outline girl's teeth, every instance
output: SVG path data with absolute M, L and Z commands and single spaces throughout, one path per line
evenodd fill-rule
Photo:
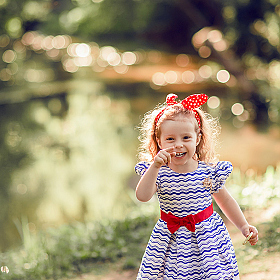
M 176 157 L 180 157 L 184 155 L 186 153 L 176 153 Z

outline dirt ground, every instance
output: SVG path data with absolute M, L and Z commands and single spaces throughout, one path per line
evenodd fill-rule
M 280 280 L 280 264 L 279 266 L 280 253 L 270 253 L 266 255 L 268 256 L 263 256 L 259 258 L 253 260 L 248 263 L 248 273 L 245 273 L 240 276 L 240 280 Z M 74 279 L 77 280 L 136 280 L 137 270 L 130 270 L 128 271 L 111 271 L 103 275 L 96 276 L 92 274 L 84 274 Z
M 269 253 L 265 256 L 259 257 L 250 261 L 248 264 L 248 273 L 243 272 L 240 276 L 240 280 L 280 280 L 280 267 L 279 263 L 280 257 L 280 253 Z M 108 272 L 107 274 L 97 276 L 91 273 L 81 275 L 73 280 L 136 280 L 137 270 L 119 271 L 117 269 Z M 247 269 L 242 269 L 245 270 Z
M 267 253 L 267 255 L 257 259 L 250 262 L 250 269 L 252 271 L 241 276 L 241 280 L 280 280 L 280 264 L 279 266 L 280 253 L 278 252 L 276 253 Z

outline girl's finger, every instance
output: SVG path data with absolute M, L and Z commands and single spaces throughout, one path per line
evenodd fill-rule
M 163 151 L 167 151 L 169 153 L 173 151 L 174 149 L 174 147 L 170 147 L 162 150 Z
M 167 162 L 170 162 L 171 160 L 171 156 L 170 152 L 169 152 L 165 150 L 161 150 L 161 154 L 165 156 L 167 158 Z
M 158 153 L 157 158 L 161 160 L 161 162 L 162 160 L 164 165 L 164 163 L 168 163 L 170 156 L 170 154 L 166 152 L 161 151 L 161 152 Z
M 168 153 L 168 157 L 170 163 L 171 162 L 171 158 L 176 155 L 176 152 L 172 152 L 174 151 L 174 147 L 170 147 L 163 150 L 164 151 Z
M 246 238 L 243 243 L 244 246 L 251 238 L 253 234 L 253 232 L 251 232 Z M 250 243 L 251 243 L 251 242 L 250 241 Z

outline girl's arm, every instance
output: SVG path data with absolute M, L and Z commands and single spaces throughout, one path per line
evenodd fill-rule
M 154 161 L 142 177 L 137 185 L 136 191 L 136 195 L 137 199 L 143 202 L 146 202 L 150 200 L 157 190 L 156 181 L 160 167 L 165 164 L 166 164 L 171 161 L 171 157 L 175 155 L 173 151 L 175 147 L 171 147 L 159 151 L 159 152 L 154 159 Z
M 156 181 L 159 170 L 160 167 L 157 167 L 155 163 L 154 163 L 150 165 L 150 166 L 143 176 L 142 176 L 137 185 L 136 192 L 136 196 L 138 200 L 142 202 L 146 202 L 150 200 L 155 193 L 157 189 L 156 185 Z
M 220 208 L 227 217 L 242 233 L 246 238 L 250 233 L 251 232 L 253 232 L 253 236 L 251 237 L 249 241 L 251 245 L 255 245 L 257 243 L 258 239 L 258 232 L 256 228 L 248 224 L 248 223 L 237 202 L 236 201 L 230 194 L 225 187 L 222 189 L 220 189 L 218 193 L 214 193 L 213 196 L 216 202 Z

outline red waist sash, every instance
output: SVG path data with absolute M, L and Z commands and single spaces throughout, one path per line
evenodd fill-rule
M 185 226 L 189 230 L 193 232 L 195 232 L 195 224 L 199 223 L 208 218 L 213 214 L 213 204 L 211 204 L 211 205 L 202 211 L 194 215 L 190 215 L 183 217 L 178 217 L 174 215 L 170 212 L 168 214 L 164 212 L 161 209 L 161 219 L 166 222 L 167 222 L 167 226 L 170 232 L 173 233 L 177 231 L 181 226 Z

